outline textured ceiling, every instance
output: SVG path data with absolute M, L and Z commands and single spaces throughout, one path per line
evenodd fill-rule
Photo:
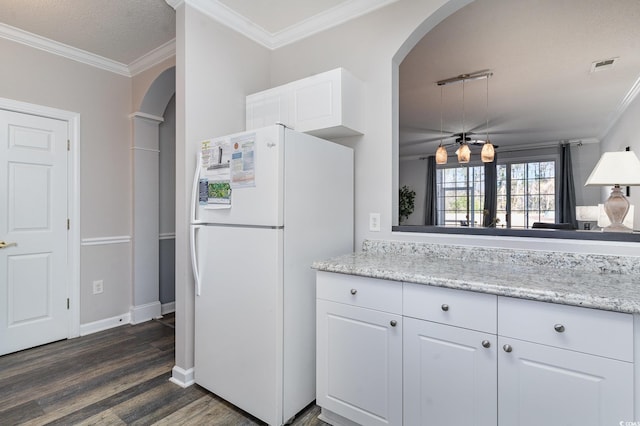
M 163 0 L 0 0 L 0 22 L 76 48 L 90 52 L 123 64 L 128 64 L 154 49 L 175 38 L 175 10 Z
M 615 112 L 640 75 L 640 0 L 603 1 L 599 0 L 476 0 L 443 21 L 425 36 L 403 61 L 400 68 L 400 113 L 401 157 L 432 154 L 439 143 L 441 110 L 445 137 L 462 131 L 462 83 L 442 86 L 442 110 L 441 105 L 441 90 L 436 81 L 489 68 L 495 73 L 489 80 L 489 139 L 503 147 L 512 144 L 532 144 L 581 139 L 600 139 L 615 117 Z M 485 139 L 487 112 L 486 102 L 487 94 L 486 80 L 476 80 L 465 83 L 465 131 L 476 131 L 478 139 Z M 618 56 L 619 60 L 611 70 L 590 73 L 591 62 Z

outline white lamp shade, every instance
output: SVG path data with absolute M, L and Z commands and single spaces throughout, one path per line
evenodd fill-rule
M 465 143 L 464 142 L 456 152 L 458 157 L 459 164 L 460 163 L 468 163 L 470 160 L 470 154 L 471 154 L 469 146 Z
M 626 186 L 635 185 L 640 185 L 640 161 L 632 151 L 619 151 L 615 152 L 605 152 L 600 159 L 585 183 L 585 186 L 596 185 L 622 185 Z
M 441 144 L 436 151 L 435 158 L 436 164 L 446 164 L 447 162 L 448 155 L 446 149 Z

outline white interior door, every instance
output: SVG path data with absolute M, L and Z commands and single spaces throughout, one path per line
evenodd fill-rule
M 0 226 L 0 260 L 0 355 L 69 337 L 69 313 L 67 304 L 69 279 L 68 263 L 67 158 L 68 122 L 4 110 L 0 110 L 0 189 L 1 193 Z

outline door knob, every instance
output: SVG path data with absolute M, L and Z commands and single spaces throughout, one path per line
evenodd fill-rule
M 352 295 L 356 295 L 357 293 L 357 289 L 351 289 L 350 292 Z
M 484 348 L 490 348 L 491 344 L 490 341 L 486 340 L 483 340 L 481 343 Z
M 397 321 L 395 320 L 391 320 L 390 323 L 391 326 L 394 327 L 397 325 Z
M 554 330 L 559 333 L 561 333 L 565 331 L 565 327 L 561 324 L 555 324 L 554 326 Z
M 15 242 L 8 242 L 8 243 L 4 241 L 0 241 L 0 249 L 7 248 L 13 246 L 17 246 L 17 243 Z
M 509 344 L 506 344 L 503 346 L 503 350 L 508 353 L 512 352 L 513 348 Z
M 446 311 L 445 312 L 449 310 L 449 305 L 446 304 L 442 304 L 441 307 L 442 311 Z

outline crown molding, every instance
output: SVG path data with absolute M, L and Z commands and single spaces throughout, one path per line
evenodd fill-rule
M 125 76 L 131 76 L 127 65 L 103 57 L 83 50 L 66 45 L 14 27 L 0 23 L 0 37 L 32 47 L 41 50 L 98 68 Z
M 185 0 L 165 0 L 168 5 L 175 9 L 176 9 L 185 3 Z
M 175 55 L 175 39 L 169 41 L 132 62 L 128 65 L 61 43 L 52 40 L 20 29 L 0 22 L 0 37 L 12 41 L 53 54 L 91 66 L 124 76 L 131 77 L 142 72 L 159 63 Z
M 176 52 L 176 42 L 175 38 L 169 41 L 132 62 L 128 65 L 128 69 L 131 76 L 134 76 L 152 67 L 165 60 L 175 56 Z
M 165 0 L 168 4 L 175 8 L 184 3 L 193 7 L 224 25 L 242 34 L 269 49 L 273 50 L 295 42 L 353 19 L 393 3 L 399 0 L 350 0 L 310 18 L 275 33 L 270 33 L 263 28 L 216 0 Z
M 609 133 L 614 126 L 625 112 L 629 106 L 640 94 L 640 77 L 638 77 L 630 89 L 625 96 L 621 101 L 616 110 L 612 114 L 608 125 L 602 133 L 600 139 L 604 139 Z

